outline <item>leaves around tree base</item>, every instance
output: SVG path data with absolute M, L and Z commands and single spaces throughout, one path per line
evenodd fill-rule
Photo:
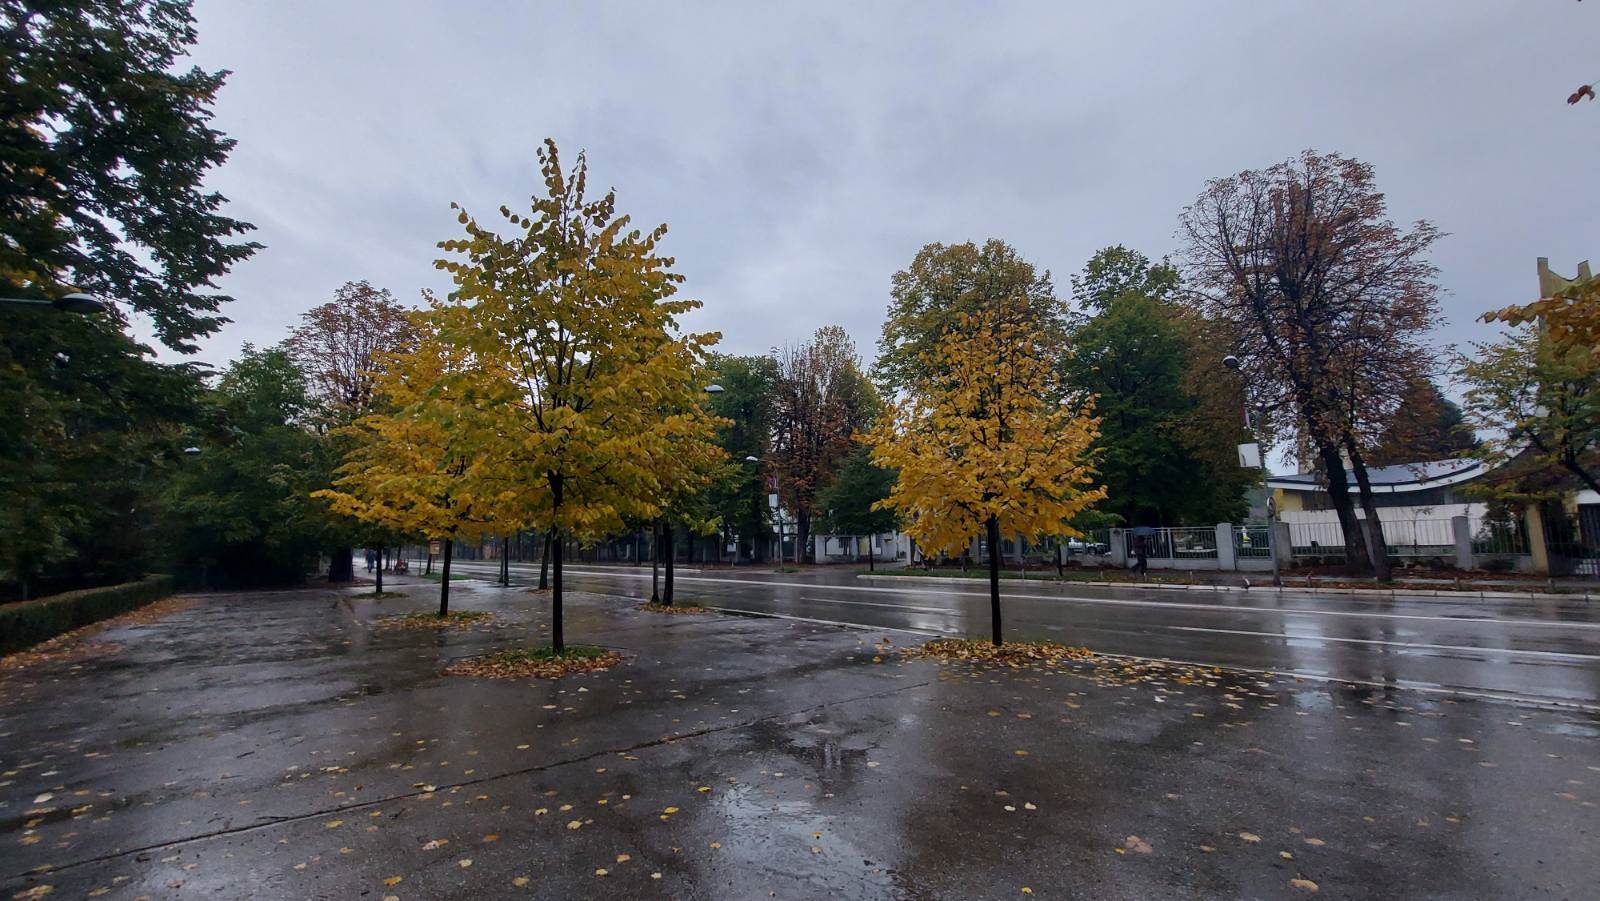
M 594 646 L 570 645 L 559 656 L 553 649 L 546 647 L 534 649 L 510 649 L 490 655 L 460 660 L 447 667 L 446 674 L 479 678 L 530 678 L 553 679 L 572 674 L 603 671 L 623 661 L 625 656 L 615 651 Z
M 997 647 L 987 640 L 953 639 L 936 639 L 915 647 L 901 649 L 900 654 L 907 659 L 927 659 L 942 662 L 968 662 L 1017 668 L 1093 660 L 1096 656 L 1085 647 L 1072 647 L 1051 642 L 1009 642 Z
M 380 628 L 401 629 L 443 629 L 462 628 L 494 620 L 494 614 L 484 611 L 454 611 L 442 617 L 434 611 L 416 611 L 402 615 L 382 618 L 376 622 Z
M 636 609 L 649 612 L 677 615 L 704 614 L 710 612 L 707 608 L 698 605 L 686 604 L 674 604 L 669 606 L 661 604 L 646 603 L 638 605 Z

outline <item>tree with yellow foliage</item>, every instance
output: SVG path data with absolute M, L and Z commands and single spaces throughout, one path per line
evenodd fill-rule
M 1600 278 L 1587 278 L 1573 282 L 1545 297 L 1524 305 L 1510 307 L 1484 314 L 1481 318 L 1485 321 L 1502 321 L 1515 326 L 1533 322 L 1540 324 L 1547 339 L 1559 348 L 1576 352 L 1581 355 L 1600 357 Z
M 529 216 L 500 207 L 508 235 L 483 226 L 463 209 L 458 216 L 466 237 L 440 242 L 441 249 L 457 256 L 437 263 L 455 282 L 449 301 L 433 313 L 441 341 L 469 356 L 471 365 L 443 376 L 444 385 L 471 399 L 475 415 L 462 421 L 462 439 L 500 486 L 495 503 L 505 507 L 504 517 L 533 524 L 552 532 L 552 651 L 564 654 L 562 548 L 565 540 L 593 541 L 622 529 L 625 522 L 649 521 L 664 514 L 683 475 L 672 462 L 717 453 L 712 441 L 716 420 L 704 410 L 705 357 L 718 335 L 682 333 L 677 320 L 700 303 L 674 296 L 683 277 L 671 271 L 673 260 L 658 251 L 666 226 L 645 233 L 630 227 L 630 217 L 617 215 L 614 191 L 596 200 L 586 197 L 587 163 L 582 153 L 573 169 L 563 172 L 553 140 L 539 152 L 545 192 L 534 198 Z
M 1088 451 L 1098 431 L 1090 399 L 1065 405 L 1057 368 L 1028 328 L 1015 319 L 983 311 L 960 315 L 921 368 L 926 372 L 866 437 L 874 463 L 900 473 L 890 495 L 874 508 L 896 510 L 910 533 L 927 551 L 955 554 L 983 531 L 988 543 L 993 644 L 1003 644 L 999 592 L 1000 535 L 1015 534 L 1032 537 L 1081 535 L 1070 522 L 1106 494 L 1095 484 Z
M 410 351 L 388 355 L 375 386 L 376 409 L 343 430 L 352 443 L 332 489 L 315 492 L 313 496 L 326 499 L 332 511 L 386 530 L 442 540 L 444 547 L 439 616 L 448 615 L 451 555 L 456 539 L 479 534 L 496 520 L 496 482 L 485 478 L 485 459 L 468 438 L 477 408 L 470 397 L 461 395 L 461 383 L 449 377 L 469 367 L 470 360 L 465 352 L 441 340 L 437 325 L 425 315 L 413 315 L 419 341 Z

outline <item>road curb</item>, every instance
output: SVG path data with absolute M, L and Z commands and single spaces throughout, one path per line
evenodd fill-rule
M 1255 585 L 1249 587 L 1237 585 L 1146 583 L 1095 581 L 1069 581 L 1044 578 L 1033 580 L 1011 578 L 1002 580 L 1003 585 L 1034 585 L 1038 586 L 1128 588 L 1210 592 L 1243 591 L 1270 593 L 1322 594 L 1335 595 L 1385 595 L 1395 597 L 1426 597 L 1468 599 L 1547 600 L 1593 600 L 1591 593 L 1587 587 L 1582 594 L 1568 593 L 1483 591 L 1461 591 L 1375 587 L 1371 589 L 1360 589 Z M 890 582 L 926 582 L 944 584 L 981 584 L 983 579 L 942 576 L 898 576 L 857 573 L 856 579 Z

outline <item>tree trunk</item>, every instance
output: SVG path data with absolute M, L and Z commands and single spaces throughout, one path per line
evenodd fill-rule
M 1328 483 L 1329 498 L 1338 516 L 1345 544 L 1346 573 L 1353 575 L 1371 575 L 1371 566 L 1362 525 L 1356 517 L 1342 458 L 1336 445 L 1317 443 L 1319 456 L 1322 461 Z
M 558 529 L 553 526 L 551 532 L 551 548 L 554 553 L 552 591 L 552 647 L 556 655 L 562 655 L 565 649 L 562 618 L 563 586 L 562 559 L 564 540 L 558 533 Z M 552 504 L 553 520 L 558 515 L 561 508 L 563 493 L 563 478 L 559 475 L 552 475 L 550 479 L 552 491 Z
M 660 604 L 659 583 L 659 574 L 662 543 L 660 522 L 653 522 L 651 526 L 652 550 L 652 586 L 650 604 Z
M 500 546 L 501 564 L 501 583 L 503 587 L 509 588 L 509 567 L 510 559 L 508 551 L 509 549 L 506 541 L 502 538 Z
M 1386 544 L 1374 499 L 1368 474 L 1363 458 L 1354 442 L 1347 436 L 1345 440 L 1358 486 L 1360 503 L 1366 518 L 1364 522 L 1365 534 L 1373 576 L 1382 581 L 1388 581 L 1391 577 Z
M 989 548 L 989 576 L 991 603 L 992 641 L 996 647 L 1002 646 L 1002 622 L 999 585 L 1000 573 L 1000 532 L 997 518 L 991 516 L 986 525 Z
M 442 618 L 448 615 L 448 606 L 451 577 L 450 570 L 453 553 L 453 538 L 446 538 L 443 543 L 442 553 L 441 580 L 439 615 Z
M 377 549 L 377 561 L 375 567 L 376 576 L 375 587 L 375 594 L 380 595 L 383 593 L 383 572 L 382 559 L 383 549 L 380 545 Z
M 811 562 L 811 558 L 807 547 L 810 534 L 810 513 L 801 512 L 796 515 L 796 539 L 795 560 L 796 564 L 803 562 Z
M 665 560 L 664 587 L 662 599 L 663 606 L 672 606 L 674 599 L 674 570 L 676 551 L 674 534 L 670 523 L 664 523 L 662 527 L 663 537 L 663 542 L 666 548 Z
M 552 547 L 553 532 L 547 530 L 541 555 L 538 589 L 543 591 L 549 587 L 548 579 L 549 563 Z
M 869 536 L 868 539 L 869 572 L 875 572 L 875 553 L 873 536 Z
M 349 547 L 340 547 L 332 550 L 327 579 L 330 583 L 343 583 L 353 581 L 353 549 Z

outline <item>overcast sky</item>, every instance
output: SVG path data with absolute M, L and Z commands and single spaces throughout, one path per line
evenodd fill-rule
M 620 208 L 645 227 L 665 220 L 687 294 L 706 303 L 690 325 L 723 332 L 723 350 L 758 354 L 832 322 L 845 325 L 871 360 L 893 274 L 925 243 L 1003 238 L 1054 275 L 1060 290 L 1098 247 L 1121 242 L 1155 257 L 1175 251 L 1176 216 L 1210 178 L 1271 164 L 1308 147 L 1370 161 L 1398 222 L 1427 218 L 1448 233 L 1433 256 L 1448 294 L 1441 344 L 1486 335 L 1474 315 L 1536 294 L 1535 257 L 1570 275 L 1579 260 L 1600 253 L 1593 154 L 1600 140 L 1600 102 L 1567 107 L 1566 94 L 1599 74 L 1600 3 L 1568 0 L 1307 2 L 921 3 L 776 4 L 199 2 L 197 63 L 234 71 L 217 102 L 216 125 L 239 141 L 231 160 L 210 179 L 267 247 L 224 281 L 232 322 L 198 356 L 221 365 L 246 341 L 269 345 L 345 280 L 367 279 L 414 303 L 421 288 L 449 284 L 432 266 L 438 240 L 459 236 L 450 201 L 488 217 L 502 203 L 521 209 L 538 184 L 535 148 L 551 135 L 569 158 L 587 148 L 593 184 L 616 186 Z

